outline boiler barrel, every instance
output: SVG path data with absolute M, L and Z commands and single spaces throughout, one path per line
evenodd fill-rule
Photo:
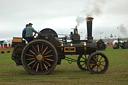
M 61 53 L 68 54 L 91 54 L 91 53 L 96 51 L 96 43 L 94 42 L 90 43 L 86 42 L 81 42 L 79 43 L 61 43 L 61 46 L 59 46 Z

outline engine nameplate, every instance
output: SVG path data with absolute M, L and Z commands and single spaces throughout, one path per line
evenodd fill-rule
M 64 52 L 76 52 L 76 47 L 64 47 Z

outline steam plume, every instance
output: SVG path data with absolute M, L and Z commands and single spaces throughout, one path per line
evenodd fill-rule
M 123 35 L 128 36 L 127 31 L 124 25 L 122 24 L 118 26 L 117 29 L 119 29 L 119 30 Z
M 100 16 L 101 13 L 102 15 L 102 9 L 106 1 L 107 0 L 94 0 L 96 1 L 92 0 L 94 1 L 91 0 L 84 2 L 87 3 L 85 9 L 82 11 L 80 13 L 77 17 L 76 19 L 77 25 L 78 26 L 83 22 L 85 21 L 85 17 L 89 17 Z

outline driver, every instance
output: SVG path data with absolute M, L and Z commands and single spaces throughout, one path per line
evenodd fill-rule
M 25 40 L 26 38 L 27 42 L 29 42 L 33 40 L 34 39 L 33 32 L 35 33 L 39 33 L 31 26 L 34 24 L 30 23 L 29 23 L 27 28 L 26 29 Z

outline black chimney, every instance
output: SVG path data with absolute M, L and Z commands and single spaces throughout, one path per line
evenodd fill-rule
M 86 18 L 87 20 L 87 38 L 89 42 L 92 42 L 93 39 L 92 34 L 92 22 L 93 18 L 92 17 L 88 17 Z

